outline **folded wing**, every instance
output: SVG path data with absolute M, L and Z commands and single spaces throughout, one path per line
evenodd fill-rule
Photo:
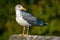
M 38 25 L 43 26 L 43 22 L 39 20 L 35 17 L 28 13 L 24 12 L 23 13 L 22 15 L 24 20 L 25 20 L 32 25 Z

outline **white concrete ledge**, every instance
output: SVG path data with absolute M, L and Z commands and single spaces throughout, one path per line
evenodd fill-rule
M 60 36 L 43 36 L 33 35 L 29 35 L 25 37 L 23 36 L 14 35 L 10 36 L 9 40 L 60 40 Z

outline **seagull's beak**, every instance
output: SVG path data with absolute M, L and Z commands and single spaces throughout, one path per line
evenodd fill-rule
M 24 9 L 23 7 L 22 10 L 26 11 L 25 7 Z

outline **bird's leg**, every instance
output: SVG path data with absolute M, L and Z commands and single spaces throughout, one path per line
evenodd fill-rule
M 25 27 L 23 27 L 23 33 L 22 34 L 18 34 L 18 36 L 24 36 Z
M 19 36 L 24 36 L 25 28 L 24 26 L 23 29 L 23 33 L 18 35 Z
M 27 36 L 29 33 L 29 25 L 27 28 Z
M 27 28 L 27 34 L 23 36 L 26 37 L 27 37 L 29 32 L 29 25 Z
M 28 36 L 29 26 L 27 28 L 27 34 L 24 35 L 24 32 L 25 28 L 23 28 L 23 36 L 26 37 Z
M 23 33 L 22 33 L 24 36 L 25 27 L 23 27 Z

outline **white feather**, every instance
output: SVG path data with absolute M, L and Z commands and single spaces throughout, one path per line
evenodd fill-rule
M 23 26 L 30 26 L 30 24 L 25 20 L 23 18 L 22 14 L 20 10 L 16 10 L 16 19 L 17 23 Z

